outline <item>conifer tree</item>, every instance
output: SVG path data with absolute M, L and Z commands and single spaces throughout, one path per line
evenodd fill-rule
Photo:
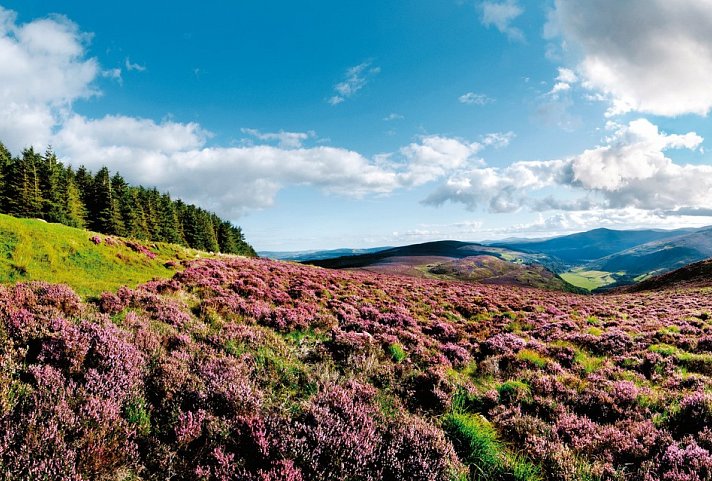
M 64 222 L 61 204 L 62 200 L 59 185 L 64 168 L 59 162 L 55 154 L 49 146 L 44 156 L 38 157 L 39 163 L 38 168 L 40 188 L 42 195 L 42 218 L 50 222 Z
M 117 203 L 114 198 L 110 174 L 106 167 L 102 167 L 94 177 L 92 197 L 93 204 L 90 211 L 90 218 L 91 222 L 90 227 L 99 232 L 115 235 L 122 233 L 124 229 Z
M 86 218 L 87 214 L 86 209 L 81 199 L 81 194 L 75 180 L 75 175 L 71 166 L 64 169 L 63 168 L 58 182 L 60 222 L 72 227 L 83 228 L 86 224 Z
M 20 217 L 40 217 L 42 214 L 43 199 L 42 198 L 37 167 L 39 161 L 38 156 L 31 147 L 24 150 L 21 157 L 12 162 L 9 171 L 9 178 L 5 184 L 6 189 L 7 209 L 8 213 Z
M 5 189 L 6 183 L 10 179 L 9 170 L 13 160 L 12 156 L 9 150 L 0 141 L 0 212 L 7 212 L 7 202 Z

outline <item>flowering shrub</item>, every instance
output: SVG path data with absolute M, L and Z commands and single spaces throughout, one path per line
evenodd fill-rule
M 258 259 L 227 258 L 194 262 L 170 280 L 156 280 L 134 289 L 123 288 L 85 304 L 68 287 L 35 282 L 0 287 L 0 479 L 161 479 L 169 474 L 175 479 L 274 481 L 339 480 L 460 480 L 466 471 L 522 480 L 627 479 L 689 481 L 712 479 L 712 326 L 712 297 L 704 289 L 593 296 L 334 271 Z

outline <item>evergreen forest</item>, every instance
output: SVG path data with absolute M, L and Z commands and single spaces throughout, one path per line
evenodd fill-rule
M 18 217 L 35 218 L 79 228 L 86 228 L 100 233 L 149 241 L 172 243 L 206 251 L 255 256 L 255 251 L 245 240 L 240 228 L 210 212 L 194 205 L 185 203 L 153 188 L 129 185 L 119 172 L 112 174 L 106 166 L 94 174 L 82 165 L 75 170 L 59 161 L 50 146 L 42 155 L 31 147 L 24 150 L 19 157 L 14 155 L 0 142 L 0 212 Z

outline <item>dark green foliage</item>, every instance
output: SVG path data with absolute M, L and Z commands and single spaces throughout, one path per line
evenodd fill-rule
M 245 242 L 241 229 L 201 208 L 172 199 L 168 193 L 161 193 L 156 189 L 130 186 L 119 173 L 113 174 L 104 166 L 94 175 L 82 165 L 76 171 L 60 163 L 50 146 L 42 156 L 31 148 L 25 149 L 20 157 L 14 157 L 0 142 L 0 212 L 20 217 L 37 218 L 74 227 L 85 227 L 101 233 L 138 239 L 172 243 L 207 251 L 256 256 L 254 249 Z

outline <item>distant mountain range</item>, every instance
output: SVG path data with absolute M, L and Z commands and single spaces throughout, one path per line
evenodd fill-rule
M 377 248 L 354 249 L 348 248 L 344 248 L 328 250 L 285 251 L 261 251 L 256 254 L 262 257 L 278 260 L 293 261 L 299 262 L 311 260 L 327 259 L 340 257 L 372 253 L 391 248 L 389 247 L 375 247 Z
M 584 289 L 591 291 L 629 285 L 685 266 L 712 257 L 712 226 L 698 229 L 657 230 L 614 230 L 602 228 L 580 233 L 547 239 L 524 240 L 520 239 L 483 243 L 452 241 L 438 241 L 399 247 L 364 249 L 343 249 L 305 253 L 295 253 L 290 257 L 271 257 L 293 260 L 335 269 L 357 269 L 369 271 L 490 283 L 509 284 L 568 290 Z

